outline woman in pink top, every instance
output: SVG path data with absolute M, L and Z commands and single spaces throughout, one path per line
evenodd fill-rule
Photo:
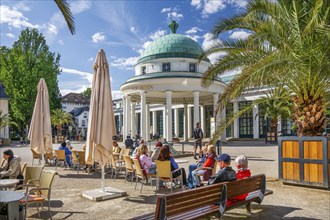
M 147 156 L 148 150 L 148 146 L 143 144 L 140 148 L 139 151 L 139 161 L 143 170 L 145 170 L 146 174 L 155 174 L 156 172 L 156 165 L 155 163 L 151 161 L 151 158 Z

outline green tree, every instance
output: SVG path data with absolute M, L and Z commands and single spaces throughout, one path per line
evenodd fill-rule
M 0 130 L 5 127 L 9 125 L 16 126 L 18 125 L 14 122 L 12 122 L 10 116 L 7 114 L 3 114 L 2 110 L 0 110 Z
M 242 92 L 248 92 L 252 90 L 258 90 L 264 86 L 275 87 L 283 86 L 293 96 L 294 104 L 294 121 L 297 127 L 298 135 L 320 135 L 326 125 L 326 117 L 324 112 L 329 105 L 330 75 L 330 2 L 321 0 L 312 1 L 308 0 L 279 0 L 275 2 L 266 0 L 252 0 L 248 4 L 244 13 L 230 19 L 221 20 L 214 28 L 212 32 L 216 38 L 222 38 L 226 32 L 244 29 L 251 34 L 247 39 L 225 40 L 221 43 L 216 43 L 205 52 L 204 56 L 225 51 L 227 55 L 219 59 L 217 63 L 204 74 L 202 81 L 202 86 L 209 86 L 219 74 L 240 68 L 241 72 L 229 84 L 220 98 L 219 108 L 225 107 L 229 100 L 242 96 Z
M 61 134 L 62 125 L 67 124 L 69 124 L 73 122 L 72 120 L 72 116 L 71 114 L 66 112 L 61 109 L 56 109 L 52 111 L 51 117 L 51 121 L 52 125 L 56 126 L 58 135 Z
M 38 33 L 37 29 L 26 29 L 21 32 L 19 39 L 13 44 L 12 48 L 1 47 L 0 66 L 1 66 L 0 79 L 5 87 L 6 88 L 6 92 L 10 98 L 10 114 L 13 118 L 14 121 L 18 123 L 22 132 L 25 125 L 29 125 L 32 115 L 37 92 L 37 85 L 41 77 L 44 78 L 47 84 L 50 102 L 50 109 L 55 109 L 61 107 L 59 90 L 57 77 L 60 73 L 59 65 L 60 55 L 50 52 L 43 35 Z
M 91 96 L 91 92 L 92 92 L 91 88 L 87 88 L 86 90 L 81 93 L 82 95 L 90 98 Z
M 75 34 L 75 29 L 74 18 L 71 11 L 70 7 L 66 0 L 54 0 L 54 1 L 58 7 L 62 14 L 72 35 Z

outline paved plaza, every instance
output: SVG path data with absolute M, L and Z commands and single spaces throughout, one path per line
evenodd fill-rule
M 262 173 L 266 174 L 267 180 L 267 188 L 274 191 L 273 195 L 266 196 L 264 200 L 260 206 L 253 206 L 252 215 L 247 215 L 243 207 L 238 208 L 225 213 L 223 219 L 326 219 L 330 219 L 330 192 L 326 190 L 315 189 L 285 185 L 278 181 L 278 148 L 274 145 L 266 145 L 260 142 L 235 142 L 223 146 L 221 151 L 230 154 L 233 158 L 240 154 L 245 154 L 249 160 L 249 164 L 252 174 L 258 174 Z M 81 192 L 87 190 L 101 187 L 101 177 L 100 170 L 94 173 L 88 174 L 80 172 L 78 176 L 77 171 L 58 169 L 59 175 L 56 176 L 52 187 L 51 204 L 53 219 L 125 219 L 154 211 L 156 199 L 154 189 L 156 188 L 149 185 L 145 185 L 141 194 L 139 193 L 140 185 L 138 183 L 138 189 L 134 191 L 134 185 L 129 182 L 124 183 L 124 178 L 121 176 L 115 180 L 111 179 L 109 174 L 106 175 L 105 186 L 114 187 L 126 191 L 128 195 L 124 197 L 114 199 L 100 202 L 91 201 L 81 196 Z M 28 146 L 12 146 L 14 153 L 18 155 L 31 166 L 32 155 Z M 28 219 L 38 219 L 37 211 L 35 207 L 28 208 Z M 188 159 L 189 163 L 179 164 L 187 169 L 189 164 L 195 161 L 192 156 L 187 156 L 179 159 Z M 78 150 L 82 148 L 82 143 L 73 143 L 73 147 Z M 48 210 L 42 210 L 41 215 L 44 219 L 48 217 Z M 185 145 L 185 152 L 192 151 L 192 145 Z M 176 144 L 175 149 L 181 152 L 181 145 Z M 160 190 L 159 195 L 170 192 L 168 191 Z M 2 156 L 2 152 L 9 147 L 2 147 L 0 150 Z M 58 148 L 59 144 L 54 144 L 54 149 Z M 45 169 L 56 169 L 53 167 L 45 167 Z M 217 219 L 213 217 L 210 219 Z

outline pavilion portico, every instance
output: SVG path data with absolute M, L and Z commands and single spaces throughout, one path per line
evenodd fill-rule
M 205 134 L 206 126 L 206 111 L 205 106 L 212 106 L 212 116 L 220 93 L 224 92 L 225 84 L 219 79 L 208 88 L 203 88 L 200 84 L 202 74 L 198 73 L 172 72 L 157 73 L 141 75 L 136 76 L 128 80 L 122 85 L 121 90 L 123 94 L 123 127 L 122 132 L 123 136 L 138 134 L 138 129 L 141 137 L 146 140 L 150 139 L 151 134 L 160 133 L 157 131 L 163 131 L 160 136 L 171 142 L 174 134 L 178 136 L 179 132 L 179 110 L 183 109 L 183 136 L 183 140 L 187 140 L 192 137 L 192 132 L 196 122 L 200 122 Z M 160 109 L 163 113 L 162 117 L 163 121 L 162 125 L 157 124 L 157 113 Z M 139 123 L 141 127 L 137 128 L 136 113 L 140 113 Z M 164 126 L 160 130 L 159 126 Z M 172 109 L 174 109 L 173 114 L 172 116 Z

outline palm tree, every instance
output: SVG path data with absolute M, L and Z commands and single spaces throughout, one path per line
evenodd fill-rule
M 4 111 L 0 110 L 0 130 L 5 127 L 9 125 L 13 125 L 18 127 L 18 125 L 14 122 L 11 121 L 11 117 L 7 114 L 3 114 L 3 112 Z
M 246 12 L 231 19 L 221 20 L 214 28 L 212 32 L 216 38 L 221 37 L 223 33 L 239 29 L 243 29 L 251 34 L 247 39 L 225 40 L 221 43 L 216 43 L 206 51 L 202 58 L 214 53 L 225 52 L 227 55 L 219 59 L 215 65 L 203 74 L 202 85 L 206 87 L 210 85 L 216 77 L 223 73 L 240 68 L 242 72 L 231 81 L 219 99 L 219 109 L 223 108 L 231 100 L 241 96 L 243 92 L 259 89 L 266 86 L 276 88 L 282 85 L 293 96 L 294 106 L 294 121 L 297 127 L 298 135 L 320 135 L 326 125 L 326 118 L 325 111 L 329 105 L 330 77 L 330 2 L 321 0 L 312 1 L 308 0 L 280 0 L 276 1 L 260 0 L 252 0 L 247 5 Z
M 58 7 L 62 14 L 72 35 L 75 34 L 75 29 L 74 18 L 70 9 L 70 7 L 66 0 L 54 0 L 54 1 Z
M 52 125 L 56 126 L 57 130 L 57 135 L 60 135 L 61 133 L 62 126 L 63 124 L 67 124 L 72 123 L 72 116 L 71 114 L 66 112 L 61 109 L 56 109 L 52 111 L 51 120 Z

